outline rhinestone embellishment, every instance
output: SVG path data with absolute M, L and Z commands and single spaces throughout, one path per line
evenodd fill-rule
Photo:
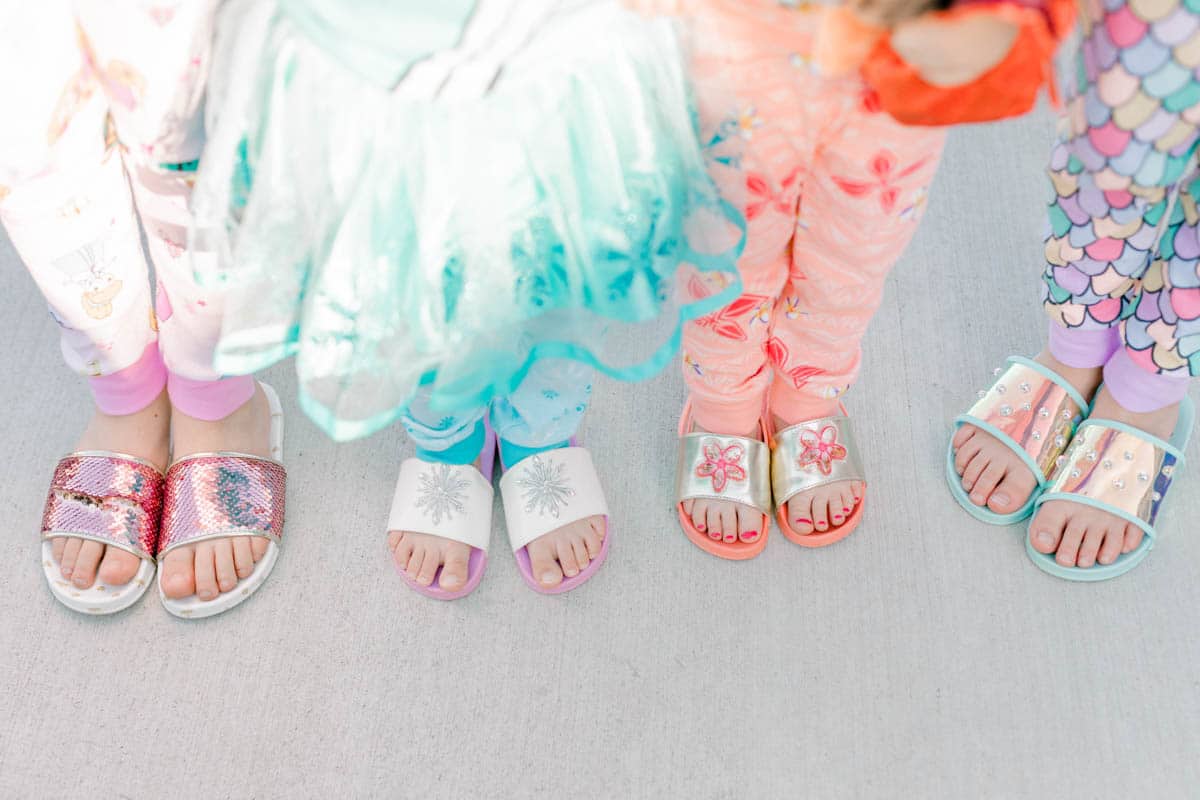
M 1011 406 L 1006 404 L 1000 406 L 999 411 L 1000 415 L 1006 417 L 1011 416 L 1013 410 Z
M 1040 431 L 1032 431 L 1031 438 L 1035 441 L 1039 441 L 1042 439 L 1042 435 Z
M 419 476 L 418 498 L 415 505 L 431 518 L 433 525 L 440 525 L 443 519 L 451 521 L 454 513 L 464 514 L 466 510 L 465 504 L 468 482 L 453 472 L 448 464 L 437 464 Z
M 1102 467 L 1107 470 L 1111 470 L 1113 467 L 1113 463 L 1110 459 L 1105 459 L 1101 464 Z
M 549 515 L 558 519 L 562 507 L 567 505 L 570 497 L 574 496 L 575 492 L 568 484 L 565 464 L 555 464 L 536 455 L 529 459 L 529 465 L 518 480 L 517 485 L 523 488 L 523 498 L 526 502 L 525 509 L 526 513 L 536 512 L 542 516 Z
M 1050 416 L 1050 410 L 1044 406 L 1039 409 L 1038 416 L 1042 418 L 1046 418 Z
M 1022 393 L 1029 393 L 1031 390 L 1031 385 L 1027 382 L 1021 382 L 1018 387 Z
M 995 387 L 995 391 L 999 394 L 1005 394 L 1008 388 L 1003 384 L 999 384 Z
M 1125 482 L 1122 478 L 1117 478 L 1112 481 L 1114 487 L 1119 490 L 1125 489 Z
M 1139 472 L 1137 475 L 1137 480 L 1144 483 L 1149 481 L 1150 477 L 1147 472 Z

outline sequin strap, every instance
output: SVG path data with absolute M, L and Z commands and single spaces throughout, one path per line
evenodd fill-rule
M 839 481 L 865 481 L 865 473 L 861 465 L 850 419 L 843 414 L 798 423 L 776 434 L 772 451 L 772 484 L 775 501 L 780 507 L 799 493 Z
M 235 536 L 257 536 L 279 543 L 284 524 L 286 471 L 282 465 L 273 460 L 234 453 L 209 453 L 190 456 L 175 463 L 168 471 L 166 479 L 166 495 L 158 557 L 181 545 L 208 539 Z
M 1075 429 L 1084 415 L 1086 404 L 1074 388 L 1047 368 L 1028 359 L 1011 357 L 1005 369 L 997 368 L 994 372 L 996 379 L 990 389 L 980 392 L 978 400 L 967 413 L 957 418 L 956 423 L 974 425 L 998 438 L 1020 456 L 1037 478 L 1040 486 L 1044 486 L 1073 437 Z
M 164 495 L 164 480 L 160 471 L 148 462 L 122 454 L 89 451 L 71 454 L 59 461 L 52 479 L 41 526 L 43 539 L 64 536 L 87 539 L 117 547 L 145 559 L 152 559 L 158 542 L 160 517 Z
M 1112 513 L 1142 528 L 1150 538 L 1155 538 L 1154 524 L 1175 472 L 1183 463 L 1183 453 L 1166 442 L 1122 424 L 1096 420 L 1084 422 L 1039 503 L 1061 500 L 1081 502 Z
M 757 509 L 765 515 L 771 515 L 770 454 L 768 446 L 763 442 L 744 437 L 719 435 L 708 433 L 691 433 L 680 437 L 678 447 L 676 495 L 677 501 L 702 498 L 731 501 Z

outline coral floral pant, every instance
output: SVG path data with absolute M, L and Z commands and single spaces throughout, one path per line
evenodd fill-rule
M 769 391 L 772 410 L 790 422 L 821 415 L 855 380 L 860 366 L 860 342 L 880 302 L 886 276 L 916 230 L 940 157 L 944 136 L 942 130 L 904 126 L 879 111 L 872 96 L 857 79 L 831 81 L 818 78 L 808 66 L 818 15 L 765 0 L 685 0 L 677 5 L 694 54 L 692 67 L 703 133 L 714 162 L 713 175 L 726 197 L 744 212 L 749 224 L 746 248 L 739 264 L 745 294 L 728 306 L 687 326 L 684 338 L 684 371 L 698 424 L 722 433 L 752 431 Z M 701 294 L 713 288 L 696 285 L 694 293 Z

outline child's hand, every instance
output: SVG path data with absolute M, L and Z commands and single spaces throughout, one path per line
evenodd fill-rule
M 891 44 L 897 55 L 914 68 L 926 83 L 941 87 L 965 85 L 980 77 L 1002 62 L 1011 49 L 1020 30 L 1014 23 L 993 14 L 979 12 L 950 19 L 922 18 L 903 22 L 892 31 Z

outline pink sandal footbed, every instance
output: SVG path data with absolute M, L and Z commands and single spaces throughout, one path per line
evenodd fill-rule
M 770 528 L 770 498 L 768 429 L 766 421 L 760 418 L 759 423 L 762 441 L 739 437 L 692 431 L 691 406 L 690 400 L 685 406 L 680 418 L 676 484 L 677 509 L 682 529 L 692 543 L 712 555 L 729 560 L 746 560 L 758 556 L 766 546 Z M 762 513 L 763 521 L 757 537 L 750 541 L 725 542 L 697 529 L 682 505 L 689 499 L 711 499 L 732 501 L 754 508 Z

